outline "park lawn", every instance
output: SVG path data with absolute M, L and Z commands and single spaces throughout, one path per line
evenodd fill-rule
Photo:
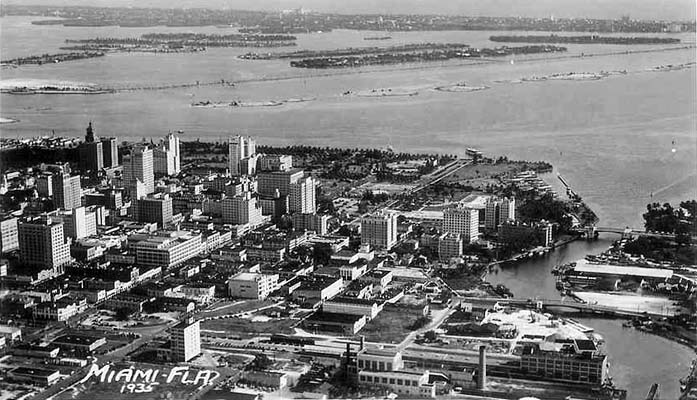
M 386 305 L 382 312 L 380 312 L 376 318 L 367 323 L 365 327 L 358 334 L 365 336 L 365 340 L 375 342 L 399 343 L 406 338 L 411 331 L 410 327 L 417 319 L 423 315 L 423 307 L 411 307 L 401 304 L 396 306 Z

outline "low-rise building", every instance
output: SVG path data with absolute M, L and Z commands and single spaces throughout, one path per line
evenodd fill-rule
M 7 325 L 0 325 L 0 336 L 5 337 L 7 341 L 7 343 L 11 343 L 17 341 L 21 341 L 22 337 L 21 332 L 22 334 L 21 328 Z
M 362 315 L 366 316 L 368 320 L 371 320 L 377 316 L 380 311 L 382 311 L 383 305 L 374 300 L 363 299 L 350 297 L 336 297 L 325 302 L 322 307 L 322 311 L 333 313 L 339 313 L 357 315 Z
M 52 344 L 59 347 L 63 353 L 70 351 L 81 354 L 90 354 L 100 347 L 106 344 L 106 337 L 99 337 L 84 335 L 72 334 L 70 335 L 64 335 L 59 337 L 52 341 Z
M 323 332 L 344 335 L 355 335 L 364 327 L 367 322 L 366 316 L 360 315 L 334 313 L 319 311 L 306 318 L 303 322 L 303 327 L 310 332 Z
M 36 384 L 47 386 L 55 384 L 60 378 L 60 371 L 53 369 L 29 367 L 19 367 L 8 371 L 6 376 L 11 380 L 17 382 Z
M 257 299 L 264 299 L 277 289 L 279 276 L 276 274 L 261 274 L 255 273 L 243 272 L 234 276 L 228 281 L 229 293 L 231 297 L 235 297 Z
M 113 310 L 126 309 L 132 312 L 139 313 L 143 311 L 143 306 L 148 303 L 154 301 L 155 297 L 151 296 L 123 293 L 122 293 L 109 298 L 102 306 L 102 308 Z
M 250 371 L 244 374 L 244 381 L 251 384 L 264 387 L 268 387 L 276 389 L 281 389 L 285 388 L 288 384 L 288 382 L 286 374 L 281 372 L 263 371 Z
M 428 383 L 429 375 L 428 371 L 421 372 L 401 371 L 380 371 L 362 370 L 358 372 L 358 383 L 363 386 L 378 387 L 382 387 L 387 388 L 398 395 L 406 395 L 421 398 L 435 398 L 436 394 L 435 385 Z
M 337 295 L 342 290 L 343 286 L 341 278 L 335 278 L 319 276 L 315 276 L 303 280 L 299 288 L 296 289 L 292 294 L 294 299 L 302 300 L 313 299 L 318 299 L 322 301 L 329 299 Z
M 36 319 L 42 319 L 58 321 L 65 321 L 78 313 L 79 309 L 78 305 L 74 303 L 41 302 L 33 309 L 33 314 Z
M 351 281 L 359 278 L 366 273 L 368 264 L 365 262 L 359 262 L 361 261 L 355 263 L 341 266 L 339 271 L 341 278 L 346 281 Z
M 181 288 L 181 293 L 187 298 L 192 299 L 203 302 L 207 302 L 213 299 L 215 295 L 215 285 L 209 284 L 193 284 L 189 285 L 186 285 Z
M 22 356 L 40 358 L 53 358 L 57 357 L 60 351 L 60 347 L 49 345 L 44 345 L 44 346 L 25 343 L 16 346 L 12 349 L 12 353 L 17 356 Z
M 598 353 L 596 348 L 592 341 L 586 340 L 580 341 L 576 340 L 568 352 L 556 351 L 559 349 L 549 350 L 543 348 L 547 343 L 529 346 L 525 346 L 520 357 L 520 370 L 525 374 L 538 379 L 572 383 L 583 383 L 598 386 L 602 385 L 608 378 L 608 362 L 607 355 Z
M 180 264 L 189 259 L 199 255 L 204 247 L 202 244 L 202 234 L 185 231 L 173 231 L 171 232 L 163 232 L 156 235 L 132 235 L 129 239 L 129 248 L 135 255 L 136 264 L 140 266 L 146 266 L 159 267 L 167 269 Z
M 392 281 L 394 275 L 392 271 L 381 269 L 373 269 L 360 277 L 360 280 L 367 281 L 380 286 L 384 288 Z

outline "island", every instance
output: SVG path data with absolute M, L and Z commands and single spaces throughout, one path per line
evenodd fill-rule
M 322 69 L 331 68 L 346 68 L 376 65 L 390 65 L 408 63 L 445 61 L 453 59 L 471 59 L 493 57 L 502 57 L 511 55 L 534 54 L 541 54 L 559 52 L 565 52 L 567 48 L 548 45 L 531 45 L 533 46 L 489 48 L 472 48 L 468 47 L 439 50 L 419 51 L 404 53 L 382 53 L 362 55 L 354 55 L 338 57 L 329 57 L 309 58 L 290 62 L 291 67 L 302 68 Z
M 227 34 L 226 35 L 191 33 L 149 33 L 142 35 L 138 38 L 101 38 L 79 39 L 69 39 L 65 42 L 72 45 L 61 48 L 67 50 L 129 51 L 154 52 L 190 52 L 204 50 L 209 47 L 271 47 L 294 46 L 296 37 L 288 35 Z
M 1 61 L 3 66 L 37 65 L 49 64 L 80 60 L 101 57 L 102 57 L 106 54 L 102 51 L 79 51 L 79 52 L 44 54 L 35 56 L 23 57 Z
M 348 48 L 328 50 L 302 50 L 291 52 L 267 53 L 259 53 L 251 52 L 240 56 L 241 59 L 254 60 L 263 60 L 284 59 L 309 58 L 356 56 L 378 54 L 406 53 L 416 51 L 455 50 L 461 50 L 469 47 L 469 45 L 460 43 L 416 43 L 412 44 L 408 44 L 385 47 L 366 47 Z
M 601 44 L 624 45 L 670 44 L 681 43 L 680 39 L 674 38 L 648 37 L 620 37 L 589 35 L 591 36 L 566 36 L 553 34 L 551 35 L 528 35 L 524 36 L 508 35 L 490 36 L 489 40 L 495 42 L 524 43 L 542 43 L 565 44 Z

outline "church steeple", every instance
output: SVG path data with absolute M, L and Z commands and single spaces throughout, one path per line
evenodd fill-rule
M 90 143 L 94 142 L 95 140 L 94 134 L 91 121 L 90 121 L 86 130 L 85 142 Z

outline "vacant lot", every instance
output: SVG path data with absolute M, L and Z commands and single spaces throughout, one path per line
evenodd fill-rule
M 382 312 L 374 319 L 369 322 L 359 333 L 364 336 L 367 341 L 395 343 L 401 342 L 411 331 L 409 327 L 422 315 L 423 307 L 413 307 L 403 304 L 399 304 L 395 306 L 386 305 Z

